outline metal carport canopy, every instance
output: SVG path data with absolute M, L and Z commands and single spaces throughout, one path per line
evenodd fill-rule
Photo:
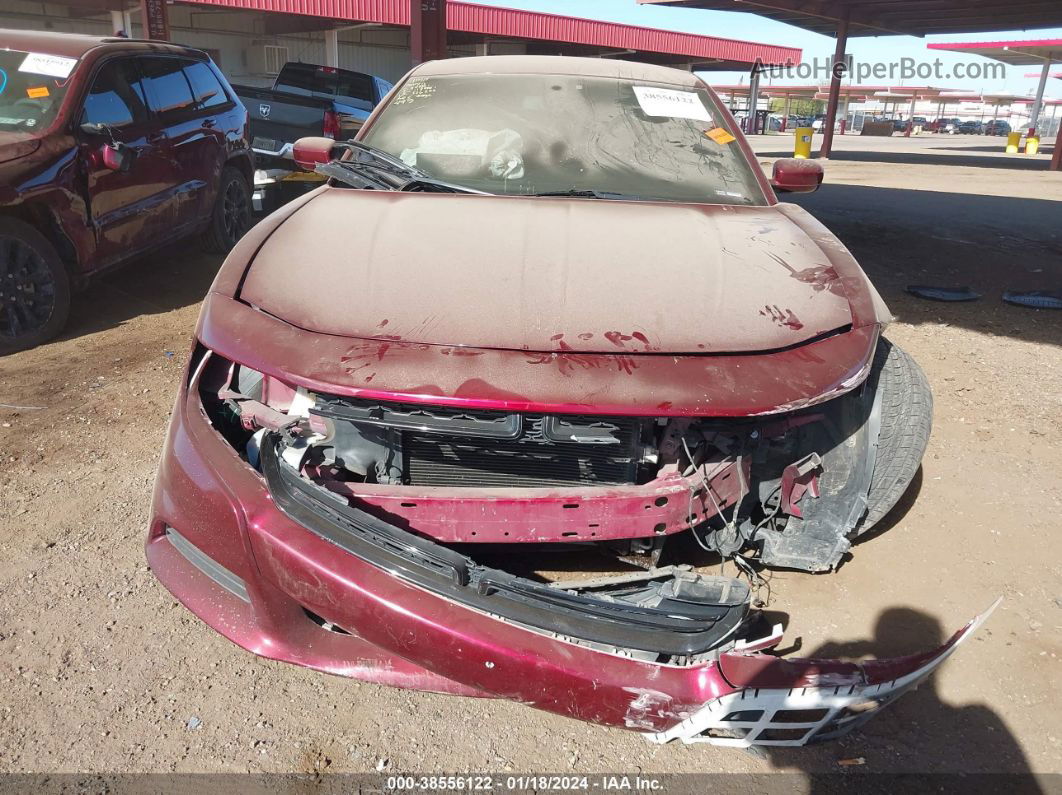
M 850 27 L 848 36 L 870 36 L 894 34 L 921 36 L 936 34 L 969 33 L 985 31 L 1041 29 L 1062 25 L 1062 3 L 1057 0 L 637 0 L 638 3 L 669 5 L 713 10 L 749 12 L 825 35 L 835 35 L 839 21 L 846 18 Z
M 923 36 L 930 34 L 970 33 L 997 30 L 1019 29 L 1024 30 L 1062 26 L 1062 0 L 637 0 L 638 3 L 752 13 L 821 34 L 837 36 L 837 44 L 833 61 L 835 65 L 844 62 L 848 36 L 906 35 Z M 828 157 L 832 148 L 833 130 L 839 98 L 841 75 L 835 67 L 819 156 Z M 1060 169 L 1059 149 L 1062 145 L 1062 135 L 1051 166 Z
M 1041 65 L 1039 81 L 1030 115 L 1030 130 L 1036 130 L 1042 108 L 1046 86 L 1052 66 L 1056 63 L 1062 62 L 1062 39 L 1050 39 L 979 42 L 934 42 L 927 45 L 929 50 L 955 52 L 970 55 L 975 55 L 994 60 L 1010 65 Z
M 1011 65 L 1035 65 L 1040 66 L 1046 63 L 1062 63 L 1062 39 L 1050 39 L 979 42 L 933 42 L 926 45 L 929 50 L 949 51 L 970 55 L 976 55 L 995 60 Z

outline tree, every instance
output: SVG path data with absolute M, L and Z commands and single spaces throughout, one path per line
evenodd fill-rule
M 789 106 L 789 114 L 799 116 L 815 116 L 825 112 L 825 102 L 819 100 L 809 99 L 791 99 Z M 771 98 L 770 103 L 770 109 L 772 113 L 781 114 L 785 112 L 785 98 Z

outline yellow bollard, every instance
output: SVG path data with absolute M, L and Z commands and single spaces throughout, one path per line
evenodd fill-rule
M 1021 132 L 1012 132 L 1007 135 L 1006 153 L 1011 154 L 1016 154 L 1019 150 L 1020 141 L 1022 136 Z
M 811 156 L 812 142 L 814 131 L 812 127 L 800 127 L 795 129 L 794 158 L 801 159 L 809 159 Z
M 1031 136 L 1026 138 L 1026 144 L 1025 153 L 1028 155 L 1035 155 L 1038 153 L 1039 141 L 1039 137 L 1035 136 Z

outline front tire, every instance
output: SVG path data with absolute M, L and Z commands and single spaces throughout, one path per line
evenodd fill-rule
M 914 478 L 928 444 L 932 424 L 933 398 L 925 373 L 909 354 L 883 337 L 879 342 L 871 375 L 871 384 L 881 391 L 880 426 L 875 464 L 867 497 L 868 507 L 866 515 L 851 536 L 856 537 L 872 529 L 898 502 Z
M 0 217 L 0 356 L 35 347 L 53 338 L 63 329 L 69 313 L 71 292 L 69 275 L 53 245 L 32 226 L 20 220 Z
M 206 243 L 208 250 L 218 254 L 227 254 L 251 226 L 251 191 L 246 179 L 239 170 L 231 166 L 226 166 L 222 172 L 210 223 L 207 232 Z

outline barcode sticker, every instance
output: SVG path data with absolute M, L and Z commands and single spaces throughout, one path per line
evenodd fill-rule
M 19 71 L 50 76 L 62 79 L 68 78 L 78 60 L 72 58 L 38 53 L 28 53 L 19 67 Z
M 633 90 L 643 111 L 649 116 L 693 119 L 705 121 L 713 121 L 697 92 L 667 89 L 644 86 L 634 86 Z

